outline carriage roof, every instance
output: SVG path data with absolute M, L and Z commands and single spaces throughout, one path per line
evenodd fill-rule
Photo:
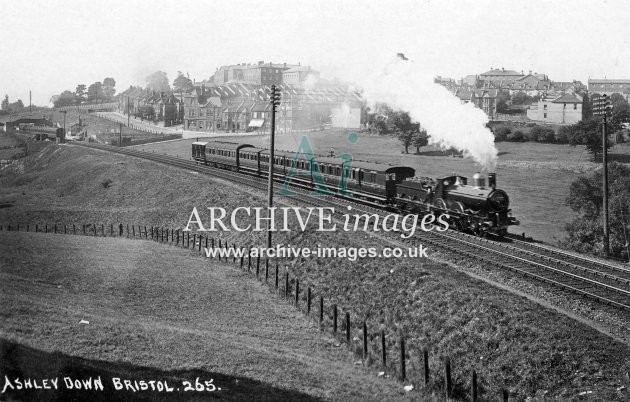
M 213 148 L 231 151 L 237 151 L 243 148 L 249 148 L 253 147 L 252 145 L 248 144 L 241 144 L 232 142 L 212 141 L 206 144 L 207 149 L 208 148 Z

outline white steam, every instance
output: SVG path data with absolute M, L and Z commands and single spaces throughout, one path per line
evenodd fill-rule
M 446 88 L 433 82 L 433 75 L 422 71 L 422 67 L 417 63 L 397 58 L 390 62 L 376 74 L 369 74 L 362 78 L 355 76 L 354 81 L 362 88 L 364 97 L 372 106 L 378 103 L 385 103 L 394 109 L 408 112 L 413 121 L 418 122 L 428 133 L 430 143 L 445 148 L 452 147 L 463 152 L 464 156 L 473 158 L 481 167 L 490 171 L 494 171 L 499 153 L 494 144 L 494 136 L 486 126 L 488 119 L 484 112 L 470 103 L 464 104 Z

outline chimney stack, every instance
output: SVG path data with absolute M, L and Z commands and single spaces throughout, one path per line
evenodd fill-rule
M 496 173 L 489 173 L 488 176 L 488 185 L 493 189 L 497 188 L 496 187 Z

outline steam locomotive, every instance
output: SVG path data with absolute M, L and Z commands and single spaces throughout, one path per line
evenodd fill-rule
M 479 172 L 473 176 L 471 186 L 466 178 L 455 174 L 437 179 L 415 176 L 415 168 L 352 160 L 335 157 L 315 157 L 308 159 L 303 154 L 281 151 L 274 151 L 274 172 L 279 175 L 285 175 L 292 169 L 291 180 L 319 188 L 324 185 L 328 192 L 356 199 L 403 213 L 447 215 L 450 226 L 459 230 L 482 236 L 488 235 L 505 236 L 509 225 L 518 225 L 519 221 L 512 217 L 507 192 L 496 188 L 496 174 L 489 173 L 487 187 L 484 178 Z M 253 145 L 219 141 L 193 142 L 192 147 L 192 158 L 199 163 L 216 167 L 249 173 L 261 176 L 267 174 L 269 169 L 270 153 L 268 149 L 255 147 Z

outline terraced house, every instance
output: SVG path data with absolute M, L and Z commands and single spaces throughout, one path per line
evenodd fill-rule
M 496 117 L 496 109 L 498 90 L 493 88 L 485 89 L 481 89 L 460 87 L 454 90 L 453 94 L 459 98 L 462 103 L 471 103 L 485 112 L 491 121 Z

